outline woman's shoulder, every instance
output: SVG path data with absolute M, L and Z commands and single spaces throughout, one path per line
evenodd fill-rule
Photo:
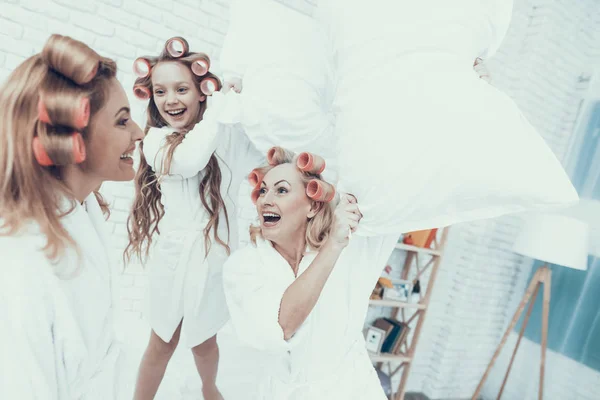
M 241 269 L 241 268 L 247 271 L 254 268 L 258 265 L 260 260 L 259 255 L 259 250 L 256 245 L 252 243 L 248 243 L 248 244 L 241 246 L 230 255 L 224 265 L 225 272 L 230 271 L 236 271 Z

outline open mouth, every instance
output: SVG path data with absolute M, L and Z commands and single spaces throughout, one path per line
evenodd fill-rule
M 263 220 L 263 226 L 266 227 L 273 227 L 277 225 L 281 219 L 281 217 L 279 214 L 268 212 L 266 212 L 262 214 Z
M 186 108 L 180 108 L 182 109 L 168 110 L 166 111 L 169 116 L 173 119 L 178 120 L 178 119 L 182 119 L 186 111 L 187 111 Z
M 124 153 L 120 156 L 120 160 L 124 162 L 129 164 L 133 164 L 133 157 L 132 157 L 134 150 L 135 152 L 135 147 L 134 147 L 130 149 L 129 149 Z

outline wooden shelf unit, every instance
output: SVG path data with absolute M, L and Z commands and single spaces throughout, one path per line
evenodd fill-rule
M 382 369 L 383 365 L 387 365 L 387 373 L 391 379 L 398 373 L 402 373 L 400 382 L 395 391 L 393 387 L 389 400 L 404 400 L 407 382 L 418 341 L 429 305 L 432 289 L 434 285 L 448 235 L 449 227 L 438 229 L 437 236 L 431 248 L 424 248 L 398 243 L 394 249 L 407 252 L 400 279 L 405 280 L 409 279 L 415 281 L 419 279 L 421 288 L 419 303 L 414 303 L 391 300 L 369 300 L 370 307 L 377 306 L 392 308 L 392 317 L 411 326 L 412 336 L 402 345 L 403 353 L 397 355 L 384 353 L 378 354 L 370 353 L 371 362 L 376 363 L 377 368 Z M 430 274 L 425 289 L 422 280 L 423 273 L 430 269 Z M 410 273 L 413 268 L 417 268 L 415 276 L 411 277 Z M 426 264 L 422 266 L 420 256 L 427 259 Z M 407 311 L 411 311 L 412 315 L 407 315 Z

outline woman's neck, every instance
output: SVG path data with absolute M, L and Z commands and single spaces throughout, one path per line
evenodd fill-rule
M 306 249 L 306 242 L 305 235 L 302 235 L 297 238 L 288 241 L 282 242 L 273 242 L 274 247 L 277 252 L 287 261 L 292 268 L 296 276 L 297 274 L 299 265 L 303 257 L 304 253 Z
M 95 190 L 102 184 L 102 179 L 91 177 L 83 171 L 79 166 L 70 165 L 63 168 L 62 180 L 71 191 L 77 201 L 81 204 L 83 204 L 84 200 Z

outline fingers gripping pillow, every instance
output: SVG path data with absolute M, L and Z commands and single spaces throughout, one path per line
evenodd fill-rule
M 355 193 L 364 216 L 357 232 L 364 235 L 396 233 L 444 226 L 459 222 L 492 217 L 539 207 L 567 205 L 577 201 L 577 195 L 561 165 L 549 148 L 510 98 L 479 78 L 473 70 L 473 62 L 476 56 L 493 54 L 504 36 L 511 11 L 511 2 L 462 0 L 457 3 L 438 0 L 424 2 L 389 0 L 360 1 L 356 0 L 319 0 L 317 20 L 325 34 L 333 69 L 335 90 L 333 108 L 336 117 L 335 134 L 339 141 L 339 191 Z
M 260 152 L 265 153 L 273 146 L 281 146 L 296 152 L 307 151 L 321 154 L 330 161 L 335 153 L 332 116 L 329 111 L 331 105 L 330 74 L 321 37 L 316 30 L 317 26 L 313 19 L 273 0 L 234 0 L 230 6 L 230 23 L 221 55 L 221 64 L 226 80 L 231 77 L 242 78 L 242 91 L 239 97 L 242 110 L 242 123 L 247 135 Z M 328 172 L 333 171 L 332 162 L 328 164 Z

